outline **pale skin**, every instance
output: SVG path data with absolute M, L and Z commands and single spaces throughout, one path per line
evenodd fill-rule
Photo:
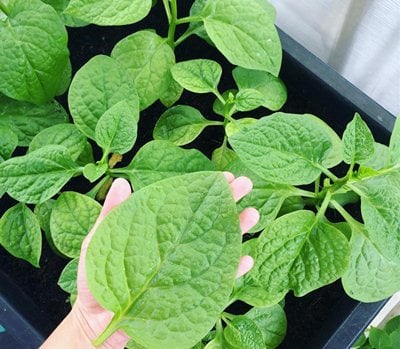
M 104 218 L 110 211 L 128 198 L 132 193 L 129 183 L 123 179 L 116 179 L 113 184 L 106 198 L 101 212 L 94 226 L 84 241 L 82 245 L 78 270 L 78 295 L 75 303 L 71 311 L 63 321 L 54 331 L 41 347 L 41 349 L 92 349 L 96 348 L 91 342 L 102 333 L 113 317 L 113 313 L 101 307 L 94 298 L 88 288 L 86 278 L 85 263 L 86 251 L 90 241 L 98 226 Z M 252 182 L 246 177 L 240 177 L 236 178 L 229 172 L 224 173 L 230 185 L 235 201 L 239 200 L 250 192 L 252 188 Z M 243 235 L 249 231 L 259 220 L 259 212 L 253 208 L 247 208 L 240 213 L 240 224 Z M 121 329 L 111 336 L 98 348 L 105 349 L 123 349 L 130 339 Z M 237 276 L 239 278 L 250 270 L 253 265 L 253 259 L 249 256 L 245 256 L 240 260 Z

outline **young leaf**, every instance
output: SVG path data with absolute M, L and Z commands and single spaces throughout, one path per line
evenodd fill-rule
M 400 330 L 400 315 L 397 315 L 388 321 L 384 327 L 385 333 L 386 331 L 389 335 L 390 334 L 396 331 Z
M 78 165 L 84 166 L 87 164 L 95 162 L 93 154 L 93 150 L 91 144 L 88 142 L 86 142 L 86 143 L 83 150 L 76 161 Z
M 389 164 L 392 165 L 399 164 L 400 162 L 400 123 L 399 118 L 397 118 L 393 129 L 390 141 L 389 149 L 390 155 Z
M 391 340 L 389 336 L 384 330 L 377 328 L 371 328 L 369 332 L 369 342 L 373 348 L 386 349 L 393 348 Z
M 100 164 L 88 163 L 83 169 L 83 173 L 84 177 L 90 181 L 92 183 L 99 179 L 102 175 L 104 175 L 109 167 L 107 163 Z
M 304 210 L 291 213 L 281 217 L 274 221 L 259 237 L 255 255 L 255 265 L 248 275 L 258 286 L 264 287 L 269 294 L 270 304 L 278 303 L 289 290 L 293 290 L 296 296 L 302 296 L 318 288 L 333 282 L 342 276 L 348 264 L 350 250 L 348 241 L 339 230 L 317 218 L 313 212 Z
M 223 92 L 222 95 L 223 99 L 227 102 L 223 104 L 220 99 L 216 98 L 213 104 L 213 112 L 224 117 L 225 115 L 229 114 L 229 112 L 234 106 L 234 101 L 235 97 L 238 92 L 238 91 L 234 89 L 230 89 Z
M 123 100 L 113 106 L 101 116 L 96 126 L 95 133 L 95 138 L 98 145 L 102 147 L 104 152 L 107 153 L 113 152 L 114 153 L 123 154 L 131 150 L 136 140 L 137 134 L 137 124 L 139 117 L 139 104 L 137 99 L 133 102 Z
M 390 296 L 400 289 L 400 265 L 394 263 L 388 260 L 380 251 L 374 243 L 369 237 L 368 233 L 364 227 L 360 224 L 359 226 L 352 225 L 352 234 L 350 242 L 351 250 L 350 263 L 346 272 L 342 278 L 343 287 L 348 295 L 353 298 L 363 302 L 373 302 L 382 300 Z
M 195 34 L 204 40 L 208 43 L 213 46 L 213 44 L 207 33 L 205 29 L 202 21 L 197 21 L 193 22 L 190 22 L 187 32 L 190 32 Z M 195 17 L 200 16 L 207 3 L 208 0 L 195 0 L 192 5 L 190 9 L 190 15 L 191 17 Z
M 68 115 L 60 104 L 55 101 L 46 104 L 36 105 L 29 103 L 16 101 L 0 94 L 0 127 L 4 126 L 10 128 L 18 137 L 18 146 L 28 146 L 34 136 L 44 129 L 56 124 L 68 122 Z
M 222 123 L 218 122 L 215 122 L 205 119 L 201 113 L 196 109 L 192 107 L 183 105 L 179 105 L 169 109 L 163 113 L 157 122 L 154 129 L 153 134 L 154 139 L 163 140 L 167 140 L 177 145 L 184 145 L 191 142 L 202 132 L 204 128 L 210 125 L 218 125 Z
M 98 121 L 103 114 L 113 106 L 119 102 L 127 100 L 135 102 L 137 99 L 137 95 L 135 85 L 132 79 L 123 67 L 113 59 L 107 56 L 99 55 L 93 58 L 88 62 L 76 73 L 71 84 L 68 97 L 69 107 L 76 126 L 86 135 L 91 139 L 95 139 L 95 129 Z
M 365 161 L 369 159 L 373 156 L 375 150 L 374 145 L 374 140 L 372 134 L 367 125 L 361 118 L 357 112 L 353 119 L 347 126 L 344 132 L 343 137 L 343 158 L 346 163 L 351 164 L 358 163 L 361 161 Z
M 313 115 L 307 114 L 302 115 L 281 113 L 279 112 L 263 118 L 230 137 L 229 141 L 235 151 L 247 167 L 264 179 L 285 184 L 299 185 L 312 183 L 321 173 L 323 167 L 330 168 L 340 163 L 342 159 L 342 147 L 340 139 L 332 129 L 322 121 Z
M 27 203 L 40 203 L 45 201 L 55 195 L 75 174 L 78 170 L 78 168 L 71 158 L 66 148 L 61 146 L 52 145 L 46 146 L 24 156 L 15 157 L 0 164 L 0 187 L 4 187 L 10 196 L 19 201 Z
M 234 348 L 259 349 L 265 349 L 265 346 L 262 333 L 255 323 L 249 318 L 243 315 L 239 315 L 234 318 L 229 322 L 224 330 L 224 337 L 228 344 Z
M 233 161 L 237 159 L 237 156 L 235 152 L 227 147 L 225 143 L 221 146 L 221 147 L 217 148 L 213 151 L 211 160 L 215 165 L 217 170 L 221 171 L 226 169 L 227 166 Z
M 376 170 L 379 170 L 387 166 L 387 165 L 389 161 L 389 147 L 385 145 L 375 142 L 374 145 L 374 155 L 370 158 L 368 160 L 360 161 L 359 162 L 362 166 Z
M 64 12 L 70 1 L 71 0 L 42 0 L 42 2 L 46 3 L 52 6 L 57 12 L 62 19 L 64 23 L 66 26 L 75 27 L 80 27 L 88 25 L 88 23 L 71 16 L 65 13 Z
M 99 344 L 113 332 L 121 328 L 138 343 L 146 347 L 163 348 L 190 348 L 203 338 L 213 326 L 217 317 L 228 303 L 240 258 L 241 242 L 238 214 L 229 186 L 222 173 L 204 172 L 174 177 L 154 184 L 137 192 L 107 215 L 97 230 L 88 248 L 86 260 L 89 289 L 103 308 L 113 311 L 115 315 L 108 329 L 94 343 Z M 119 226 L 119 233 L 115 234 L 115 225 Z
M 275 10 L 269 3 L 256 0 L 248 0 L 244 2 L 240 0 L 209 0 L 201 13 L 207 33 L 214 44 L 232 64 L 251 69 L 255 69 L 269 72 L 275 76 L 279 73 L 282 57 L 282 50 L 278 34 L 274 24 L 275 14 Z
M 77 294 L 77 274 L 78 270 L 79 258 L 78 258 L 71 260 L 65 267 L 62 272 L 57 283 L 61 289 L 71 294 Z
M 76 160 L 82 152 L 86 144 L 86 137 L 78 130 L 74 124 L 60 124 L 49 127 L 43 130 L 38 134 L 34 137 L 29 146 L 28 152 L 32 152 L 45 146 L 50 145 L 60 145 L 65 147 L 73 160 Z
M 128 167 L 123 170 L 128 176 L 135 190 L 138 190 L 150 184 L 169 177 L 177 176 L 182 174 L 200 171 L 210 171 L 214 170 L 213 164 L 207 157 L 200 152 L 194 149 L 183 149 L 167 141 L 156 140 L 145 144 L 137 153 Z
M 123 25 L 135 23 L 146 17 L 150 11 L 152 4 L 152 0 L 114 0 L 111 2 L 107 0 L 71 0 L 64 12 L 72 16 L 93 24 L 108 26 L 119 25 Z
M 37 104 L 48 102 L 59 92 L 59 80 L 62 75 L 69 60 L 69 53 L 67 45 L 67 33 L 61 20 L 53 8 L 37 0 L 26 1 L 21 0 L 3 2 L 6 18 L 0 22 L 0 52 L 5 53 L 0 55 L 0 92 L 12 98 Z
M 23 203 L 19 203 L 6 211 L 0 220 L 0 244 L 10 253 L 14 256 L 26 260 L 34 266 L 39 268 L 39 262 L 42 246 L 42 237 L 38 221 L 32 211 Z
M 18 144 L 18 138 L 16 134 L 9 127 L 0 125 L 0 136 L 1 134 L 0 143 L 0 156 L 3 160 L 9 159 L 14 151 Z
M 279 110 L 287 100 L 287 91 L 285 85 L 280 79 L 269 73 L 264 71 L 246 69 L 241 67 L 237 67 L 233 70 L 232 74 L 235 81 L 240 90 L 247 89 L 254 89 L 261 93 L 262 97 L 262 101 L 261 105 L 273 111 Z
M 57 249 L 66 256 L 73 258 L 79 257 L 82 242 L 95 223 L 101 211 L 101 205 L 94 200 L 84 195 L 74 192 L 63 192 L 57 200 L 51 213 L 50 226 L 51 235 L 54 243 Z
M 174 52 L 164 39 L 152 32 L 148 31 L 140 31 L 126 37 L 117 43 L 112 52 L 112 57 L 125 67 L 134 81 L 138 92 L 141 110 L 145 109 L 151 105 L 162 96 L 169 87 L 171 80 L 170 69 L 175 63 L 175 59 Z
M 222 74 L 222 68 L 217 62 L 206 59 L 196 59 L 177 63 L 171 69 L 172 76 L 182 87 L 189 91 L 197 93 L 207 93 L 216 91 Z
M 49 245 L 55 253 L 59 254 L 61 256 L 60 252 L 58 250 L 54 244 L 53 240 L 51 236 L 50 227 L 50 219 L 52 210 L 57 200 L 49 199 L 40 204 L 36 205 L 34 209 L 34 213 L 39 223 L 40 227 L 43 231 L 45 234 L 46 239 Z
M 169 108 L 173 106 L 180 98 L 182 94 L 183 90 L 183 89 L 173 78 L 171 74 L 171 76 L 170 83 L 168 88 L 161 94 L 160 99 L 161 103 L 166 107 Z
M 263 96 L 260 92 L 255 89 L 240 89 L 235 98 L 235 105 L 238 111 L 243 111 L 241 112 L 249 111 L 253 110 L 261 106 L 263 102 Z
M 249 125 L 253 124 L 258 121 L 256 120 L 258 119 L 250 118 L 243 118 L 234 121 L 227 124 L 225 128 L 226 135 L 229 137 L 233 136 L 234 134 L 238 132 L 246 126 Z

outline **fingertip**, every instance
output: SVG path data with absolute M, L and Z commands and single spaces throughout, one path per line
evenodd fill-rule
M 106 197 L 100 216 L 103 217 L 112 209 L 117 206 L 128 198 L 132 194 L 131 188 L 129 183 L 126 179 L 120 178 L 116 178 L 113 182 L 109 191 Z
M 238 201 L 246 195 L 251 191 L 253 187 L 253 183 L 252 182 L 249 178 L 244 176 L 241 176 L 235 179 L 230 183 L 235 201 Z
M 228 182 L 229 183 L 230 183 L 235 179 L 234 175 L 230 172 L 228 171 L 224 171 L 223 173 L 226 178 Z
M 247 233 L 247 232 L 257 224 L 260 218 L 260 215 L 257 209 L 251 207 L 244 209 L 240 214 L 240 226 L 243 234 Z
M 241 257 L 237 274 L 237 276 L 235 277 L 239 278 L 247 273 L 251 270 L 254 265 L 254 260 L 251 256 L 247 255 Z

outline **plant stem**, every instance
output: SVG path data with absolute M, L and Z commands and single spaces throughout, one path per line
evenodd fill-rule
M 98 192 L 104 184 L 110 177 L 111 176 L 106 176 L 100 180 L 90 191 L 85 194 L 93 199 L 95 199 L 96 196 Z
M 324 199 L 317 213 L 316 218 L 319 219 L 325 214 L 326 210 L 327 209 L 331 199 L 332 193 L 330 190 L 328 190 Z
M 97 347 L 104 343 L 117 329 L 117 327 L 118 321 L 114 321 L 115 318 L 113 318 L 109 325 L 106 328 L 96 339 L 92 341 L 93 345 L 96 347 Z
M 216 88 L 213 92 L 213 93 L 224 106 L 226 104 L 226 100 L 223 97 Z
M 301 196 L 309 198 L 316 198 L 318 197 L 318 193 L 316 193 L 309 191 L 296 188 L 297 189 L 296 192 L 297 196 Z
M 168 21 L 169 24 L 171 21 L 171 10 L 169 4 L 169 0 L 163 0 L 163 3 L 167 17 Z
M 168 43 L 171 47 L 173 49 L 175 48 L 174 43 L 176 27 L 177 15 L 177 5 L 176 0 L 170 0 L 171 10 L 171 18 L 169 22 L 168 38 L 167 41 Z
M 189 37 L 196 32 L 196 28 L 191 28 L 185 32 L 175 41 L 174 46 L 177 47 L 179 45 Z
M 337 210 L 350 226 L 356 226 L 360 224 L 360 223 L 353 218 L 339 203 L 334 200 L 332 200 L 331 203 L 336 210 Z
M 322 166 L 318 166 L 321 171 L 334 182 L 339 180 L 339 178 L 328 169 L 327 169 Z
M 197 22 L 201 22 L 203 20 L 202 17 L 196 16 L 187 16 L 189 17 L 184 17 L 176 20 L 176 23 L 177 25 L 186 23 Z
M 321 176 L 317 176 L 319 177 L 315 180 L 314 190 L 316 195 L 318 195 L 320 188 L 320 182 Z

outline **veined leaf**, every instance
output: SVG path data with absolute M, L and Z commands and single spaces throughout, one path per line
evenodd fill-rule
M 78 258 L 71 260 L 65 267 L 62 272 L 57 283 L 61 289 L 71 294 L 77 294 L 77 276 L 78 270 L 79 258 Z
M 97 164 L 91 163 L 89 163 L 84 166 L 83 170 L 83 174 L 86 179 L 87 179 L 92 183 L 99 179 L 101 176 L 105 174 L 109 167 L 106 163 Z
M 138 343 L 146 347 L 189 348 L 203 338 L 213 326 L 218 315 L 228 304 L 240 257 L 241 241 L 238 215 L 231 191 L 223 173 L 205 172 L 185 175 L 164 180 L 138 191 L 130 198 L 107 215 L 97 230 L 88 248 L 86 262 L 89 288 L 101 306 L 114 312 L 114 317 L 107 331 L 95 343 L 99 344 L 114 330 L 121 328 Z M 115 234 L 115 225 L 119 226 L 119 233 Z
M 229 322 L 224 330 L 224 337 L 227 342 L 234 348 L 262 349 L 265 349 L 265 346 L 262 333 L 253 320 L 243 315 L 240 315 L 235 317 Z
M 212 161 L 215 165 L 217 170 L 221 171 L 226 169 L 229 164 L 233 161 L 237 159 L 237 157 L 236 153 L 232 150 L 228 148 L 226 144 L 224 144 L 220 147 L 215 149 L 212 154 Z
M 236 94 L 235 99 L 235 105 L 238 111 L 250 111 L 255 109 L 259 107 L 263 104 L 263 97 L 262 93 L 255 89 L 242 89 Z
M 175 63 L 175 56 L 173 51 L 164 39 L 152 32 L 148 31 L 140 31 L 126 37 L 117 43 L 112 52 L 112 57 L 125 67 L 134 81 L 138 92 L 141 110 L 145 109 L 151 105 L 162 96 L 169 87 L 171 82 L 170 69 Z
M 66 26 L 75 27 L 80 27 L 88 25 L 88 23 L 71 16 L 63 12 L 69 4 L 70 0 L 42 0 L 43 2 L 48 4 L 52 6 L 57 12 L 62 19 L 64 23 Z
M 400 122 L 397 117 L 393 130 L 390 141 L 389 149 L 390 155 L 389 164 L 392 165 L 399 164 L 400 162 Z
M 168 108 L 173 106 L 180 98 L 182 94 L 183 90 L 183 89 L 173 78 L 171 74 L 171 76 L 169 86 L 160 97 L 160 100 L 163 105 Z
M 389 161 L 389 147 L 385 145 L 375 142 L 374 145 L 374 153 L 372 157 L 367 160 L 361 161 L 358 162 L 364 167 L 371 168 L 375 170 L 379 170 L 387 166 Z
M 18 136 L 9 127 L 0 125 L 0 136 L 1 134 L 0 143 L 0 156 L 3 160 L 3 161 L 11 157 L 11 156 L 18 144 Z
M 250 118 L 242 118 L 228 123 L 225 128 L 226 135 L 229 137 L 233 136 L 235 134 L 245 127 L 245 126 L 253 124 L 258 121 L 256 120 L 258 119 Z

